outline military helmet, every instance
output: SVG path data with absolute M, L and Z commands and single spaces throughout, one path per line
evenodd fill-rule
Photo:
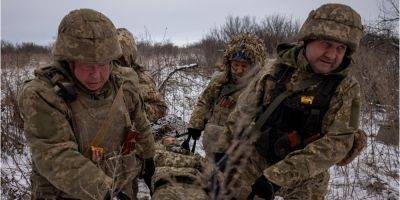
M 342 4 L 324 4 L 316 10 L 311 11 L 308 17 L 301 28 L 299 32 L 298 38 L 302 41 L 306 41 L 316 39 L 331 39 L 342 43 L 347 45 L 350 50 L 350 53 L 353 53 L 357 48 L 362 37 L 363 28 L 360 15 L 354 10 L 350 7 Z
M 252 34 L 240 34 L 242 35 L 237 35 L 232 38 L 226 46 L 223 54 L 224 62 L 227 66 L 230 61 L 244 61 L 253 64 L 257 63 L 262 65 L 266 58 L 265 49 L 263 41 L 256 36 Z
M 122 49 L 122 55 L 120 58 L 121 61 L 125 64 L 129 66 L 130 66 L 135 62 L 137 55 L 137 46 L 133 36 L 127 29 L 123 28 L 118 28 L 117 31 L 119 42 Z
M 107 63 L 120 57 L 122 53 L 118 40 L 116 28 L 110 20 L 106 16 L 99 12 L 91 9 L 80 9 L 72 11 L 63 18 L 58 28 L 58 35 L 52 53 L 55 60 L 75 61 L 79 61 L 83 63 Z

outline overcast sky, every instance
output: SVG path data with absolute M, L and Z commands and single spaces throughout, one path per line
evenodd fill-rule
M 112 20 L 116 27 L 125 27 L 129 30 L 138 38 L 143 38 L 146 32 L 150 35 L 152 40 L 157 41 L 168 39 L 176 44 L 181 45 L 200 40 L 210 29 L 224 23 L 227 16 L 253 16 L 260 20 L 267 15 L 280 14 L 297 19 L 302 23 L 310 11 L 325 3 L 332 2 L 344 3 L 354 8 L 362 17 L 364 22 L 369 22 L 374 20 L 378 17 L 379 11 L 378 5 L 381 0 L 334 0 L 330 1 L 314 0 L 147 0 L 143 1 L 135 0 L 1 0 L 1 38 L 13 42 L 33 42 L 41 44 L 48 44 L 55 40 L 58 25 L 61 19 L 73 9 L 84 8 L 91 8 L 102 12 Z

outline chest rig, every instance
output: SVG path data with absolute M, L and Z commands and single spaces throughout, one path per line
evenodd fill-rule
M 342 79 L 340 75 L 319 75 L 314 78 L 319 80 L 316 85 L 302 91 L 296 92 L 287 97 L 280 103 L 261 128 L 261 134 L 255 144 L 256 149 L 266 160 L 272 164 L 281 160 L 292 151 L 298 150 L 303 148 L 308 144 L 318 139 L 322 136 L 322 132 L 321 128 L 323 119 L 329 107 L 330 101 Z M 276 83 L 275 88 L 272 92 L 271 102 L 279 95 L 286 91 L 286 86 L 290 81 L 295 69 L 287 66 L 281 66 L 280 70 L 275 73 L 274 78 Z

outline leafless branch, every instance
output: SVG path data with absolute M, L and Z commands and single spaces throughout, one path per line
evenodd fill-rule
M 198 64 L 191 64 L 189 65 L 188 65 L 174 69 L 172 72 L 170 72 L 161 84 L 159 88 L 158 89 L 163 95 L 165 87 L 165 86 L 174 74 L 179 72 L 181 71 L 185 71 L 196 68 L 197 66 L 198 68 Z

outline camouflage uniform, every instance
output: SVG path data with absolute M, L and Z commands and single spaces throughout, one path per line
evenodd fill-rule
M 324 199 L 325 195 L 328 190 L 329 168 L 343 159 L 353 146 L 354 133 L 357 132 L 360 107 L 360 87 L 357 81 L 352 77 L 348 73 L 352 53 L 355 51 L 362 36 L 361 18 L 354 10 L 347 6 L 339 4 L 326 4 L 311 13 L 299 33 L 300 39 L 304 41 L 315 39 L 331 39 L 346 44 L 349 50 L 344 60 L 337 70 L 331 73 L 343 77 L 330 101 L 329 107 L 322 121 L 322 137 L 315 141 L 310 143 L 302 149 L 296 150 L 287 155 L 284 159 L 274 164 L 270 163 L 258 153 L 254 144 L 258 137 L 253 135 L 249 137 L 247 147 L 242 148 L 247 153 L 242 166 L 234 166 L 226 171 L 226 177 L 229 177 L 229 173 L 234 173 L 225 184 L 223 193 L 227 195 L 231 194 L 238 199 L 245 199 L 251 190 L 251 186 L 257 178 L 263 175 L 271 182 L 282 187 L 276 194 L 287 199 Z M 242 94 L 238 101 L 238 105 L 230 115 L 227 124 L 228 129 L 225 133 L 227 137 L 237 139 L 246 127 L 252 126 L 262 107 L 266 108 L 273 101 L 272 96 L 275 86 L 274 73 L 284 66 L 295 69 L 286 89 L 294 88 L 314 74 L 306 58 L 303 53 L 304 49 L 303 43 L 297 44 L 283 44 L 278 46 L 279 57 L 275 63 L 261 72 L 256 80 L 251 83 Z M 235 150 L 229 156 L 233 156 L 240 150 Z M 307 89 L 311 90 L 315 85 Z
M 143 109 L 142 101 L 137 86 L 137 77 L 133 70 L 110 64 L 111 70 L 110 76 L 103 88 L 96 92 L 89 91 L 78 81 L 71 71 L 69 61 L 79 61 L 83 63 L 106 63 L 118 58 L 121 54 L 115 27 L 107 17 L 96 11 L 88 9 L 73 10 L 60 22 L 58 37 L 53 50 L 54 64 L 35 71 L 35 78 L 24 85 L 19 97 L 19 104 L 24 123 L 25 135 L 29 144 L 33 161 L 32 184 L 32 199 L 104 199 L 107 192 L 113 191 L 117 188 L 121 190 L 131 198 L 136 198 L 131 185 L 133 178 L 137 176 L 139 170 L 134 151 L 124 155 L 119 153 L 127 131 L 133 126 L 139 132 L 138 143 L 147 148 L 140 155 L 145 158 L 154 158 L 154 140 L 152 136 L 150 126 Z M 91 155 L 86 153 L 90 146 L 92 140 L 106 119 L 110 125 L 108 131 L 99 146 L 105 148 L 104 160 L 95 161 L 91 160 Z M 119 104 L 118 109 L 113 119 L 108 119 L 108 112 L 121 85 L 123 89 L 123 103 Z M 60 89 L 58 83 L 67 87 L 73 85 L 76 96 L 70 99 L 62 97 L 57 91 Z
M 233 109 L 240 94 L 253 76 L 265 62 L 266 58 L 264 46 L 262 41 L 253 35 L 246 34 L 233 37 L 231 41 L 226 45 L 224 53 L 224 59 L 225 71 L 214 76 L 199 98 L 191 116 L 188 127 L 193 129 L 204 130 L 203 139 L 203 144 L 207 157 L 211 156 L 215 153 L 223 152 L 216 141 L 224 141 L 224 138 L 219 138 L 224 128 L 228 116 Z M 253 68 L 244 76 L 246 77 L 239 78 L 232 75 L 230 63 L 235 52 L 244 52 L 250 61 Z M 234 88 L 233 92 L 227 95 L 224 95 L 224 89 Z
M 179 144 L 163 145 L 159 143 L 156 143 L 156 152 L 155 157 L 156 167 L 156 171 L 153 177 L 154 187 L 154 193 L 152 197 L 153 200 L 181 200 L 185 199 L 192 200 L 194 199 L 199 200 L 205 200 L 209 199 L 207 195 L 201 186 L 199 178 L 201 166 L 202 168 L 203 159 L 198 155 L 193 154 L 181 148 Z
M 167 106 L 163 97 L 158 91 L 154 81 L 151 77 L 148 71 L 141 66 L 136 63 L 137 53 L 137 47 L 134 39 L 131 33 L 127 29 L 123 28 L 119 28 L 117 31 L 123 54 L 119 60 L 121 65 L 133 68 L 138 75 L 139 79 L 139 86 L 140 86 L 147 116 L 150 122 L 155 122 L 162 117 L 166 115 Z

